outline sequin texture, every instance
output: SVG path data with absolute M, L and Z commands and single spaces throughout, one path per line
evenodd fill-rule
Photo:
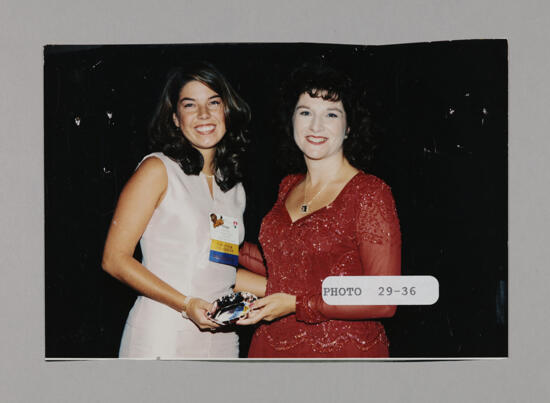
M 380 322 L 363 315 L 359 320 L 349 320 L 344 307 L 328 306 L 322 302 L 321 285 L 325 277 L 337 275 L 394 275 L 400 273 L 400 250 L 401 242 L 398 218 L 390 188 L 377 177 L 360 172 L 350 180 L 331 204 L 292 223 L 284 203 L 290 190 L 303 179 L 303 175 L 292 175 L 285 178 L 280 185 L 278 199 L 273 208 L 263 220 L 259 238 L 265 255 L 268 271 L 267 295 L 279 292 L 297 295 L 296 313 L 259 327 L 254 334 L 249 356 L 261 356 L 265 344 L 275 351 L 286 352 L 287 356 L 322 356 L 329 353 L 346 355 L 351 345 L 355 355 L 368 357 L 372 347 L 381 344 L 387 348 L 388 344 L 384 329 Z

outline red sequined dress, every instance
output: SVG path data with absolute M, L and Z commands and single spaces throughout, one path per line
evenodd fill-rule
M 359 172 L 348 182 L 334 201 L 325 207 L 293 222 L 285 206 L 285 200 L 291 189 L 303 180 L 304 174 L 286 176 L 281 183 L 277 201 L 272 209 L 263 220 L 259 237 L 268 269 L 267 295 L 280 292 L 296 295 L 296 313 L 262 325 L 254 332 L 248 357 L 290 357 L 295 358 L 322 357 L 388 357 L 388 343 L 383 326 L 376 318 L 393 315 L 394 307 L 366 306 L 332 306 L 322 302 L 321 285 L 324 278 L 337 275 L 400 275 L 401 241 L 399 223 L 391 190 L 383 181 L 374 176 Z

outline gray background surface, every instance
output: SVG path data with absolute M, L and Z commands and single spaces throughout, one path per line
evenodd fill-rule
M 1 0 L 0 5 L 0 58 L 2 62 L 0 109 L 2 128 L 0 154 L 1 180 L 0 248 L 3 266 L 0 284 L 0 354 L 0 400 L 9 402 L 186 401 L 256 400 L 264 402 L 278 401 L 485 402 L 545 402 L 549 391 L 547 290 L 550 278 L 547 266 L 550 256 L 546 243 L 550 218 L 546 155 L 550 149 L 549 123 L 550 53 L 548 49 L 550 5 L 544 1 L 402 1 L 298 1 L 173 1 L 139 2 L 29 1 Z M 509 289 L 510 359 L 503 360 L 444 362 L 188 362 L 115 361 L 48 362 L 44 360 L 43 111 L 43 46 L 47 44 L 67 44 L 241 42 L 316 42 L 375 45 L 382 44 L 489 38 L 509 39 L 509 190 Z

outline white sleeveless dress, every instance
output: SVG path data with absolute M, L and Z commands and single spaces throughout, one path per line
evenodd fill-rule
M 239 221 L 239 243 L 244 240 L 243 214 L 245 207 L 245 193 L 241 183 L 224 193 L 213 180 L 213 198 L 210 194 L 206 178 L 202 173 L 198 176 L 185 174 L 178 164 L 162 153 L 153 153 L 143 158 L 156 157 L 164 163 L 168 177 L 168 186 L 163 200 L 155 210 L 140 241 L 143 257 L 142 263 L 145 267 L 167 283 L 185 295 L 201 298 L 210 302 L 232 291 L 237 271 L 231 266 L 209 261 L 210 243 L 210 213 L 235 218 Z M 201 331 L 191 320 L 183 318 L 180 313 L 165 305 L 143 296 L 139 296 L 128 316 L 120 345 L 119 358 L 238 358 L 238 337 L 235 332 L 215 331 Z

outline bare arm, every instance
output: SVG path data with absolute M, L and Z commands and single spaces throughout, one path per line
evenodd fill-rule
M 140 166 L 128 182 L 121 193 L 108 234 L 104 250 L 102 264 L 104 270 L 119 280 L 127 284 L 142 294 L 166 305 L 180 312 L 185 309 L 190 318 L 201 328 L 217 326 L 203 314 L 211 307 L 209 303 L 197 298 L 190 299 L 185 307 L 185 296 L 155 275 L 132 257 L 136 246 L 154 212 L 155 208 L 162 200 L 166 191 L 168 180 L 166 170 L 163 163 L 158 158 L 148 158 Z
M 235 292 L 244 291 L 250 292 L 259 297 L 263 297 L 265 296 L 267 281 L 266 277 L 249 271 L 241 268 L 237 270 L 236 281 L 234 289 Z
M 258 246 L 248 242 L 244 242 L 239 252 L 239 265 L 246 269 L 241 268 L 237 270 L 236 281 L 234 289 L 235 292 L 244 291 L 250 292 L 259 297 L 265 296 L 267 280 L 266 275 L 267 271 L 265 265 L 263 257 Z

